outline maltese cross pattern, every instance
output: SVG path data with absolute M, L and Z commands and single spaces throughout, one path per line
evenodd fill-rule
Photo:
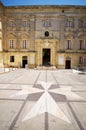
M 51 85 L 54 85 L 52 84 L 54 83 L 50 82 L 39 81 L 38 83 L 41 85 L 42 89 L 36 88 L 35 87 L 29 88 L 28 86 L 24 85 L 22 85 L 22 90 L 15 94 L 10 97 L 12 97 L 24 95 L 32 94 L 40 92 L 44 93 L 42 95 L 35 104 L 29 112 L 28 110 L 28 112 L 24 117 L 22 120 L 23 121 L 25 121 L 37 116 L 38 115 L 39 115 L 46 112 L 64 121 L 68 123 L 71 123 L 70 119 L 67 117 L 71 117 L 67 114 L 67 116 L 60 108 L 58 104 L 59 103 L 55 103 L 57 102 L 55 101 L 50 93 L 54 93 L 63 95 L 67 96 L 65 97 L 73 100 L 74 99 L 78 100 L 78 99 L 82 100 L 84 98 L 71 91 L 72 87 L 70 86 L 62 86 L 64 87 L 50 89 Z

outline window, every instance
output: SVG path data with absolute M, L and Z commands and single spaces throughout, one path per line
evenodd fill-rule
M 50 25 L 50 22 L 47 18 L 44 22 L 44 26 L 47 27 L 51 26 Z
M 84 62 L 84 57 L 79 57 L 79 64 L 83 64 Z
M 71 40 L 67 40 L 67 49 L 71 49 Z
M 47 31 L 45 31 L 45 37 L 48 37 L 49 36 L 49 32 Z
M 10 41 L 10 49 L 13 49 L 14 47 L 14 40 L 10 40 L 9 43 Z
M 14 21 L 9 21 L 9 27 L 13 28 L 14 26 Z
M 14 56 L 10 56 L 10 62 L 14 62 Z
M 83 21 L 81 20 L 79 20 L 79 28 L 83 28 Z
M 83 50 L 84 48 L 84 40 L 80 40 L 79 42 L 80 46 L 80 50 Z
M 25 21 L 27 20 L 23 21 L 23 27 L 27 27 L 27 21 Z
M 28 48 L 27 47 L 27 40 L 23 40 L 22 47 L 24 49 Z
M 72 19 L 68 19 L 66 23 L 66 27 L 73 27 L 74 25 L 74 23 Z

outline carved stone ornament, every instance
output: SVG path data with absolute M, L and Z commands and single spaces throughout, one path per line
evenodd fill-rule
M 45 40 L 45 46 L 48 47 L 49 45 L 49 41 L 47 40 Z

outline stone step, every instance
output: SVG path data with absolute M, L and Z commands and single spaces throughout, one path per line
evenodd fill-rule
M 39 69 L 46 70 L 55 70 L 56 68 L 56 66 L 37 66 L 36 70 L 37 69 L 38 69 L 41 70 Z

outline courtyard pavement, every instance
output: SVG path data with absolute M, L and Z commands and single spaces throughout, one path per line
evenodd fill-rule
M 17 70 L 4 73 L 0 74 L 0 130 L 86 130 L 86 75 L 73 73 L 72 70 L 44 70 L 24 69 L 17 69 Z

